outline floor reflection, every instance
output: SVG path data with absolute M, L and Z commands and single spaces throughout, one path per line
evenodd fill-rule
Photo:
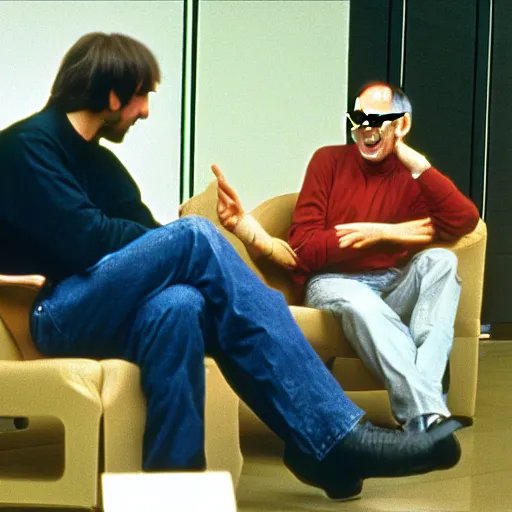
M 366 481 L 362 500 L 343 503 L 334 503 L 327 500 L 321 492 L 298 483 L 282 465 L 279 457 L 274 454 L 256 453 L 247 457 L 237 495 L 240 512 L 280 511 L 346 511 L 385 512 L 464 512 L 468 511 L 489 512 L 512 512 L 512 342 L 486 342 L 481 345 L 476 419 L 473 426 L 458 433 L 463 451 L 461 462 L 452 470 L 399 479 L 378 479 Z

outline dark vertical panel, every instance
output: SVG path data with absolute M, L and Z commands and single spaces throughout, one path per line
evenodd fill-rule
M 350 5 L 348 87 L 348 108 L 351 108 L 361 86 L 366 82 L 372 80 L 388 81 L 389 53 L 389 24 L 391 0 L 381 0 L 363 1 L 351 0 Z M 350 132 L 347 128 L 347 141 L 350 141 Z
M 486 323 L 512 323 L 512 145 L 510 141 L 512 108 L 510 89 L 512 81 L 512 69 L 509 58 L 512 54 L 512 35 L 510 29 L 512 25 L 512 9 L 509 0 L 495 0 L 494 5 L 492 53 L 489 141 L 489 162 L 487 184 L 487 197 L 486 220 L 489 229 L 483 318 Z
M 390 0 L 374 0 L 370 2 L 350 1 L 349 49 L 349 63 L 348 82 L 349 98 L 354 99 L 360 86 L 368 80 L 387 80 L 389 53 L 389 32 Z
M 408 141 L 414 148 L 424 153 L 435 166 L 452 178 L 464 194 L 470 194 L 470 179 L 476 40 L 476 0 L 408 0 L 406 22 L 404 89 L 411 99 L 413 106 L 413 125 Z
M 196 85 L 197 79 L 197 58 L 198 36 L 199 8 L 199 0 L 192 0 L 192 20 L 191 65 L 190 94 L 190 154 L 189 193 L 191 198 L 194 194 L 194 180 L 195 158 L 195 129 L 196 107 L 196 95 L 197 89 Z
M 402 44 L 402 33 L 404 0 L 375 0 L 371 2 L 350 1 L 349 50 L 348 94 L 349 101 L 353 101 L 360 87 L 367 81 L 379 80 L 399 85 L 400 79 Z
M 187 28 L 188 0 L 184 0 L 183 5 L 183 24 L 182 47 L 182 60 L 181 103 L 181 128 L 180 151 L 180 181 L 179 200 L 181 205 L 184 200 L 184 173 L 185 151 L 184 152 L 186 138 L 185 137 L 186 101 L 186 62 L 188 27 Z
M 372 79 L 383 80 L 399 85 L 402 45 L 404 49 L 404 76 L 403 87 L 411 98 L 414 107 L 413 128 L 407 142 L 423 153 L 443 172 L 450 176 L 464 193 L 471 197 L 486 219 L 489 233 L 482 322 L 493 324 L 493 334 L 496 326 L 512 323 L 512 158 L 512 145 L 508 140 L 512 110 L 508 84 L 512 82 L 512 68 L 509 57 L 512 53 L 512 6 L 509 0 L 406 0 L 405 41 L 401 40 L 402 28 L 403 0 L 394 0 L 365 2 L 352 0 L 350 12 L 349 84 L 349 105 L 362 83 Z M 491 69 L 490 106 L 487 97 L 489 65 Z M 492 62 L 489 62 L 489 34 L 492 41 Z M 485 213 L 483 212 L 485 183 L 487 188 Z M 489 115 L 489 131 L 486 135 L 486 123 Z M 483 171 L 488 163 L 487 176 Z M 486 151 L 487 134 L 489 145 Z
M 389 15 L 389 22 L 388 63 L 387 82 L 400 87 L 402 63 L 402 47 L 404 43 L 403 38 L 403 26 L 404 0 L 391 0 Z
M 473 116 L 472 157 L 470 184 L 470 196 L 477 206 L 482 217 L 483 214 L 483 203 L 484 173 L 488 162 L 485 149 L 487 142 L 486 126 L 488 121 L 488 73 L 490 64 L 489 59 L 489 40 L 491 25 L 491 8 L 492 0 L 479 0 L 477 7 L 477 20 L 476 24 L 477 34 L 477 44 L 476 49 L 474 103 Z

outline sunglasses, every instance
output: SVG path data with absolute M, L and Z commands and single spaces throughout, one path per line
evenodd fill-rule
M 381 127 L 385 121 L 393 121 L 405 115 L 405 112 L 399 113 L 375 114 L 367 114 L 360 110 L 355 110 L 355 111 L 345 114 L 353 126 L 352 130 L 358 129 L 362 126 L 367 127 Z

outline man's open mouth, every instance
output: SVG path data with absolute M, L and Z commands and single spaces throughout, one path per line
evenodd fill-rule
M 373 130 L 369 132 L 358 133 L 358 142 L 359 150 L 363 157 L 370 160 L 378 159 L 380 157 L 383 146 L 384 141 L 380 132 L 380 130 Z
M 363 138 L 363 143 L 368 147 L 372 147 L 378 144 L 381 140 L 381 134 L 376 131 Z

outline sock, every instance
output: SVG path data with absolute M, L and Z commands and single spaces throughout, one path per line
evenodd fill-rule
M 434 423 L 441 418 L 441 415 L 437 414 L 427 414 L 429 415 L 424 415 L 424 420 L 426 428 L 427 429 Z
M 424 432 L 426 429 L 425 423 L 423 414 L 413 418 L 409 420 L 404 424 L 403 429 L 405 432 L 412 433 L 417 433 Z
M 434 413 L 432 414 L 426 414 L 414 417 L 405 423 L 404 428 L 404 432 L 417 433 L 424 432 L 432 425 L 441 418 L 441 415 Z

